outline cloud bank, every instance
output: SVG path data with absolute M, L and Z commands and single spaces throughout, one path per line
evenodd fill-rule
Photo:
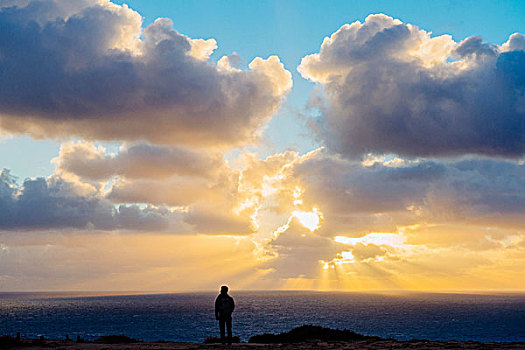
M 487 271 L 514 257 L 522 252 L 521 243 L 525 238 L 524 222 L 525 204 L 525 165 L 513 161 L 475 158 L 444 162 L 432 160 L 405 160 L 386 157 L 361 162 L 344 158 L 325 150 L 298 157 L 285 166 L 281 183 L 286 185 L 274 196 L 286 198 L 290 187 L 301 189 L 290 221 L 274 231 L 267 241 L 267 247 L 274 255 L 263 266 L 271 270 L 268 276 L 286 281 L 296 288 L 340 288 L 359 289 L 359 285 L 368 288 L 407 288 L 405 279 L 395 277 L 407 274 L 428 280 L 430 286 L 443 276 L 453 279 L 442 283 L 441 287 L 454 284 L 471 289 L 480 271 Z M 322 217 L 319 227 L 313 231 L 300 224 L 297 211 L 321 213 Z M 452 278 L 450 274 L 458 274 L 466 278 L 464 282 Z M 439 266 L 436 262 L 446 258 L 447 263 Z M 503 282 L 507 287 L 513 284 L 509 278 Z
M 186 233 L 227 234 L 247 234 L 252 232 L 249 212 L 240 213 L 235 210 L 244 194 L 239 187 L 240 171 L 229 167 L 221 154 L 208 151 L 200 151 L 178 146 L 157 146 L 141 143 L 122 146 L 116 154 L 108 154 L 105 149 L 88 142 L 71 142 L 62 145 L 59 155 L 54 161 L 57 165 L 56 175 L 68 181 L 86 193 L 93 193 L 115 203 L 146 203 L 158 206 L 176 207 L 185 223 L 193 227 Z
M 43 179 L 45 178 L 26 179 L 21 186 L 17 186 L 15 180 L 5 168 L 0 174 L 0 230 L 39 230 L 58 229 L 123 230 L 140 231 L 144 230 L 155 231 L 165 231 L 177 218 L 177 214 L 167 209 L 149 207 L 141 208 L 136 205 L 121 205 L 116 207 L 109 201 L 97 196 L 79 194 L 71 184 L 58 178 Z
M 480 36 L 469 37 L 460 42 L 455 42 L 450 35 L 435 36 L 413 25 L 380 14 L 368 16 L 364 23 L 356 22 L 344 25 L 329 37 L 325 38 L 319 52 L 303 58 L 298 70 L 304 78 L 323 85 L 325 96 L 318 105 L 323 115 L 311 124 L 330 149 L 348 157 L 359 157 L 369 153 L 384 154 L 392 153 L 412 157 L 436 157 L 469 154 L 515 158 L 525 155 L 525 68 L 524 35 L 514 33 L 507 42 L 501 46 L 485 43 Z
M 441 289 L 503 286 L 509 288 L 520 273 L 524 242 L 525 182 L 524 164 L 512 161 L 474 158 L 450 161 L 420 160 L 380 157 L 359 161 L 348 159 L 322 149 L 303 155 L 288 151 L 260 160 L 256 154 L 245 154 L 237 159 L 236 169 L 225 166 L 228 182 L 220 182 L 224 177 L 216 174 L 200 177 L 208 193 L 177 198 L 171 188 L 191 186 L 183 182 L 175 167 L 169 181 L 154 174 L 135 178 L 119 174 L 108 189 L 87 191 L 81 185 L 90 180 L 83 167 L 66 167 L 68 154 L 75 153 L 80 164 L 105 159 L 102 164 L 111 168 L 114 160 L 131 156 L 129 150 L 142 145 L 131 145 L 110 156 L 86 142 L 65 145 L 57 162 L 63 172 L 46 179 L 30 179 L 18 187 L 7 176 L 3 179 L 1 222 L 4 240 L 7 248 L 18 252 L 14 231 L 76 231 L 75 235 L 85 235 L 88 230 L 125 230 L 176 233 L 165 237 L 203 237 L 212 245 L 214 237 L 227 237 L 235 242 L 252 242 L 244 257 L 246 273 L 261 277 L 253 285 L 286 288 L 396 289 L 401 288 L 419 289 L 421 285 L 406 283 L 427 280 L 429 288 L 437 283 Z M 146 203 L 183 200 L 180 208 L 149 207 L 130 205 L 115 206 L 114 191 L 125 185 Z M 478 273 L 491 274 L 499 267 L 505 269 L 507 277 L 489 278 L 481 284 Z M 163 146 L 157 146 L 168 159 L 174 155 Z M 103 171 L 110 177 L 127 170 Z M 232 243 L 225 250 L 236 250 L 237 244 Z M 157 189 L 142 187 L 147 181 Z
M 283 98 L 292 86 L 291 75 L 275 55 L 267 59 L 255 58 L 246 70 L 240 70 L 224 63 L 219 66 L 208 59 L 217 45 L 214 39 L 192 39 L 173 30 L 171 20 L 162 17 L 144 29 L 140 15 L 125 5 L 120 6 L 105 0 L 85 0 L 73 3 L 64 0 L 27 1 L 16 6 L 0 8 L 0 118 L 0 127 L 4 132 L 27 133 L 35 137 L 77 136 L 90 139 L 109 140 L 146 140 L 152 143 L 218 147 L 254 141 L 262 127 L 278 109 Z

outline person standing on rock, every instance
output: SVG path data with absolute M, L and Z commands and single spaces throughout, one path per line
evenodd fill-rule
M 228 335 L 228 344 L 231 345 L 232 341 L 232 314 L 235 308 L 235 304 L 233 299 L 228 293 L 228 286 L 221 286 L 220 293 L 217 297 L 215 301 L 215 316 L 219 323 L 221 339 L 221 343 L 225 344 L 225 324 L 227 329 Z

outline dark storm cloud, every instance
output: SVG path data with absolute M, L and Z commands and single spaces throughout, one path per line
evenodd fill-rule
M 229 145 L 253 140 L 257 131 L 277 110 L 282 98 L 291 86 L 291 75 L 285 70 L 277 57 L 271 57 L 267 60 L 256 58 L 245 71 L 230 68 L 226 65 L 219 67 L 207 59 L 217 45 L 214 40 L 191 39 L 173 30 L 170 19 L 158 19 L 143 30 L 141 16 L 124 5 L 119 6 L 106 1 L 88 1 L 43 0 L 28 2 L 27 6 L 0 7 L 0 128 L 10 132 L 28 133 L 37 137 L 47 137 L 75 135 L 93 139 L 118 139 L 129 140 L 146 139 L 153 143 L 205 145 Z
M 329 148 L 348 157 L 359 157 L 368 153 L 386 154 L 391 153 L 407 156 L 453 156 L 465 154 L 475 154 L 515 158 L 525 155 L 525 55 L 522 35 L 514 34 L 507 43 L 501 46 L 484 43 L 480 36 L 470 37 L 459 43 L 453 41 L 450 36 L 431 37 L 429 33 L 384 15 L 370 15 L 363 24 L 358 22 L 343 26 L 322 44 L 320 53 L 306 56 L 298 69 L 304 77 L 323 84 L 327 100 L 319 105 L 323 116 L 311 124 Z
M 131 230 L 167 230 L 174 215 L 167 210 L 152 208 L 140 208 L 135 205 L 126 206 L 122 205 L 115 207 L 110 201 L 94 196 L 83 196 L 76 193 L 70 184 L 58 178 L 47 180 L 43 178 L 26 179 L 21 187 L 17 186 L 12 176 L 4 169 L 0 175 L 0 230 L 33 230 L 62 229 Z

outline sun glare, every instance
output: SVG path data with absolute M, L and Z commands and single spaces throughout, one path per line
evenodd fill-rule
M 367 245 L 368 244 L 382 245 L 399 246 L 403 245 L 406 241 L 406 237 L 402 234 L 389 233 L 373 232 L 361 237 L 356 238 L 352 238 L 344 236 L 336 236 L 333 240 L 339 243 L 351 245 L 355 245 L 359 243 Z
M 294 211 L 292 214 L 293 217 L 297 218 L 301 225 L 313 232 L 314 231 L 320 227 L 320 223 L 322 215 L 321 214 L 318 210 L 317 208 L 314 208 L 312 212 L 298 211 Z
M 303 203 L 302 198 L 301 200 L 302 191 L 300 187 L 296 186 L 296 187 L 293 192 L 294 202 L 294 206 L 302 205 Z

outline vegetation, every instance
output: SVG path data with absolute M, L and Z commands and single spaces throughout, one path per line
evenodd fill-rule
M 273 343 L 293 343 L 306 342 L 315 340 L 322 341 L 356 341 L 363 340 L 380 339 L 377 337 L 371 337 L 362 335 L 348 330 L 344 330 L 325 328 L 318 326 L 308 325 L 304 325 L 293 329 L 291 331 L 278 334 L 265 334 L 252 336 L 249 340 L 250 343 L 262 343 L 266 344 Z
M 95 342 L 99 343 L 112 344 L 133 343 L 140 342 L 140 341 L 129 337 L 124 335 L 106 335 L 108 336 L 103 336 L 96 339 Z
M 8 335 L 3 335 L 5 336 L 0 336 L 0 349 L 5 349 L 13 347 L 18 346 L 20 345 L 16 338 L 12 337 Z

